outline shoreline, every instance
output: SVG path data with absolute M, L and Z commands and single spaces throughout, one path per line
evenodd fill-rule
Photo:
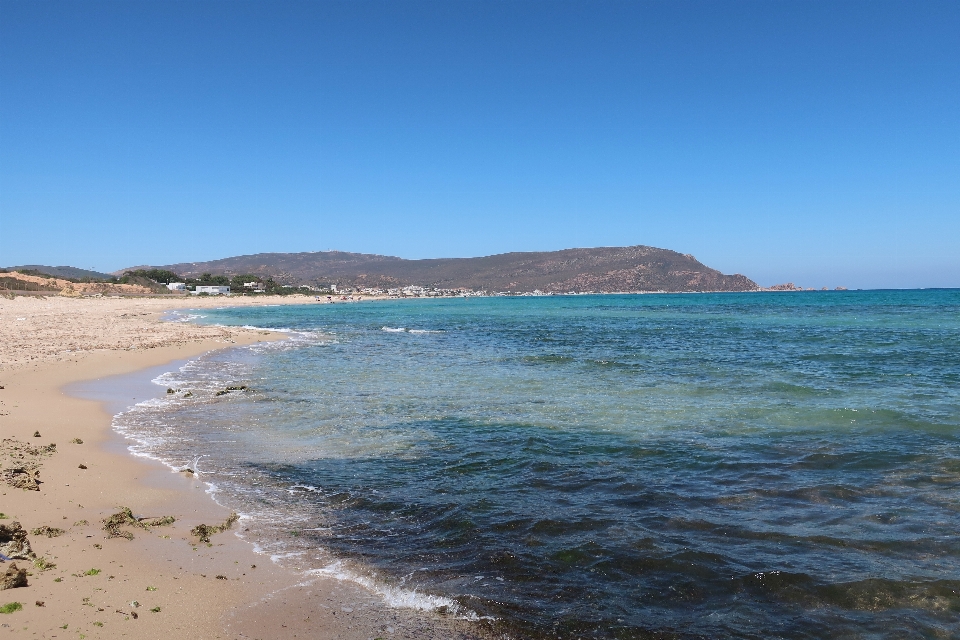
M 112 376 L 143 377 L 144 372 L 216 350 L 284 338 L 284 334 L 262 330 L 191 325 L 188 329 L 220 332 L 214 337 L 174 337 L 173 343 L 145 349 L 103 349 L 50 354 L 38 361 L 35 354 L 3 353 L 0 368 L 0 427 L 3 437 L 33 447 L 56 444 L 56 452 L 41 460 L 39 491 L 29 491 L 2 484 L 3 525 L 20 522 L 37 557 L 54 566 L 45 570 L 26 560 L 13 560 L 21 568 L 29 569 L 28 586 L 3 591 L 0 603 L 20 602 L 24 608 L 0 620 L 14 632 L 41 637 L 89 637 L 106 638 L 183 633 L 202 638 L 281 638 L 307 635 L 334 638 L 427 638 L 476 637 L 481 630 L 467 622 L 445 619 L 434 613 L 388 608 L 378 596 L 355 584 L 321 576 L 308 576 L 277 565 L 235 534 L 238 526 L 213 536 L 209 547 L 189 533 L 197 524 L 217 525 L 231 515 L 208 494 L 204 482 L 128 452 L 126 439 L 112 428 L 113 414 L 105 409 L 105 401 L 68 395 L 64 389 Z M 138 516 L 173 516 L 177 520 L 170 526 L 130 529 L 134 539 L 110 538 L 100 523 L 123 506 Z M 50 538 L 29 533 L 42 526 L 64 529 L 64 534 Z M 159 325 L 159 313 L 153 309 L 137 318 L 142 325 Z M 2 301 L 0 320 L 9 315 L 11 302 Z M 287 304 L 311 304 L 306 300 L 290 300 Z M 82 312 L 71 299 L 72 312 Z M 278 302 L 264 299 L 256 306 Z M 17 314 L 29 311 L 18 304 Z

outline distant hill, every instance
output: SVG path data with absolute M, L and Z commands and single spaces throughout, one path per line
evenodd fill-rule
M 197 277 L 202 274 L 227 275 L 252 274 L 271 277 L 286 284 L 330 285 L 385 288 L 412 285 L 451 289 L 464 288 L 494 292 L 506 291 L 525 292 L 539 290 L 546 292 L 712 291 L 747 291 L 760 289 L 757 284 L 743 275 L 726 275 L 699 262 L 692 255 L 646 246 L 579 248 L 548 252 L 519 252 L 472 258 L 455 258 L 408 260 L 396 257 L 335 251 L 298 253 L 266 253 L 202 262 L 154 266 L 188 277 Z
M 73 279 L 86 279 L 107 280 L 113 277 L 109 274 L 68 266 L 23 265 L 21 266 L 6 267 L 5 271 L 32 271 L 60 278 Z

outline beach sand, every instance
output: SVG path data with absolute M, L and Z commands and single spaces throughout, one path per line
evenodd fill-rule
M 310 576 L 279 567 L 229 531 L 213 535 L 208 546 L 190 533 L 197 524 L 218 525 L 231 515 L 209 497 L 203 484 L 190 474 L 174 473 L 161 464 L 129 455 L 122 438 L 110 429 L 111 416 L 101 403 L 66 395 L 63 387 L 80 382 L 123 375 L 189 358 L 208 351 L 265 340 L 284 339 L 282 334 L 254 330 L 159 322 L 163 310 L 225 305 L 314 303 L 311 297 L 203 299 L 21 297 L 0 299 L 0 431 L 3 441 L 3 469 L 39 465 L 39 491 L 27 490 L 0 483 L 0 526 L 20 523 L 39 562 L 23 559 L 12 561 L 29 572 L 28 586 L 0 591 L 0 605 L 19 601 L 23 609 L 0 617 L 0 636 L 51 638 L 187 637 L 192 638 L 465 638 L 486 635 L 479 626 L 431 612 L 390 608 L 377 596 L 352 583 Z M 102 523 L 125 506 L 137 517 L 174 516 L 175 522 L 166 526 L 124 527 L 134 538 L 110 537 Z M 64 530 L 53 538 L 33 531 L 42 527 Z M 0 563 L 0 574 L 12 565 Z

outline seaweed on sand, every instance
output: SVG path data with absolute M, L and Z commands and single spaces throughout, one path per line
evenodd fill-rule
M 9 524 L 0 524 L 0 554 L 9 559 L 34 560 L 36 556 L 31 547 L 27 535 L 27 533 L 19 522 L 15 521 Z
M 52 443 L 44 446 L 33 446 L 19 441 L 13 438 L 4 438 L 0 444 L 0 478 L 9 485 L 19 489 L 38 491 L 41 483 L 39 476 L 42 459 L 56 453 L 56 445 Z
M 8 589 L 28 586 L 26 569 L 18 568 L 15 563 L 11 563 L 2 574 L 0 572 L 0 590 L 4 590 Z
M 239 518 L 238 513 L 232 513 L 221 525 L 213 525 L 199 524 L 191 530 L 191 534 L 198 537 L 200 542 L 210 543 L 210 535 L 222 532 L 230 528 Z
M 16 467 L 3 470 L 0 474 L 5 482 L 12 487 L 27 490 L 39 491 L 39 486 L 41 482 L 39 479 L 39 470 L 35 467 Z
M 174 523 L 176 519 L 172 516 L 166 516 L 151 518 L 143 517 L 139 518 L 134 515 L 129 507 L 120 507 L 120 511 L 105 519 L 103 529 L 109 533 L 108 538 L 122 537 L 130 540 L 134 537 L 131 532 L 123 530 L 122 527 L 128 526 L 138 528 L 149 531 L 149 527 L 158 526 L 166 526 Z

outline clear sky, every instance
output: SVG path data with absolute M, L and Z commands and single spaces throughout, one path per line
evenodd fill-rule
M 960 286 L 960 1 L 759 1 L 655 2 L 554 1 L 208 2 L 15 2 L 0 0 L 0 264 L 64 264 L 107 271 L 138 264 L 165 264 L 268 251 L 344 250 L 414 258 L 472 256 L 514 251 L 643 244 L 674 249 L 727 273 L 740 272 L 766 285 L 790 280 L 805 286 L 889 287 Z

